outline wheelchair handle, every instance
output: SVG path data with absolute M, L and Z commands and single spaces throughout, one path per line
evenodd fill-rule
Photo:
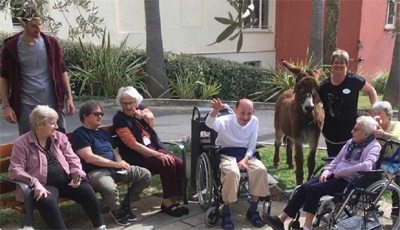
M 194 107 L 192 113 L 192 120 L 200 120 L 202 118 L 206 118 L 207 115 L 212 109 L 208 107 Z M 196 116 L 197 114 L 197 118 Z

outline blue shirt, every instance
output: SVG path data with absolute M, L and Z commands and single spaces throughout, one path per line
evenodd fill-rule
M 71 140 L 72 147 L 75 152 L 83 148 L 87 147 L 91 147 L 93 153 L 107 159 L 115 161 L 115 157 L 113 151 L 112 138 L 111 134 L 106 131 L 99 129 L 89 129 L 82 126 L 74 131 L 72 135 L 72 142 Z M 82 165 L 85 172 L 89 172 L 96 169 L 103 168 L 101 167 L 87 163 L 81 158 Z

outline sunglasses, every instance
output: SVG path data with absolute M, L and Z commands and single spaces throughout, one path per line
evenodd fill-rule
M 104 113 L 102 112 L 92 112 L 91 114 L 98 117 L 99 116 L 104 116 Z

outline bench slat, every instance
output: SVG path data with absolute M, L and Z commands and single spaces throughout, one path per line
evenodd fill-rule
M 4 158 L 0 159 L 0 173 L 6 173 L 8 172 L 8 168 L 10 164 L 10 158 Z
M 0 194 L 6 194 L 4 193 L 14 192 L 16 187 L 17 186 L 13 183 L 8 181 L 0 181 Z
M 11 154 L 12 149 L 13 145 L 13 143 L 9 143 L 5 144 L 1 144 L 0 147 L 0 158 L 2 158 L 9 157 Z

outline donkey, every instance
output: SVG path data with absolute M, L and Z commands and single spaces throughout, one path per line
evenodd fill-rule
M 274 166 L 278 168 L 279 162 L 279 150 L 284 136 L 286 136 L 287 144 L 286 155 L 288 167 L 293 169 L 292 156 L 293 142 L 295 146 L 295 155 L 294 157 L 296 165 L 295 172 L 297 185 L 302 184 L 303 180 L 303 165 L 304 161 L 303 150 L 303 143 L 308 143 L 310 150 L 308 158 L 308 176 L 310 177 L 314 170 L 315 166 L 315 161 L 316 151 L 321 130 L 323 126 L 324 114 L 323 105 L 318 93 L 319 85 L 318 80 L 320 73 L 318 70 L 313 70 L 303 71 L 299 68 L 285 61 L 282 61 L 283 65 L 296 76 L 296 81 L 294 89 L 289 89 L 283 92 L 276 101 L 274 122 L 275 132 L 275 143 Z

